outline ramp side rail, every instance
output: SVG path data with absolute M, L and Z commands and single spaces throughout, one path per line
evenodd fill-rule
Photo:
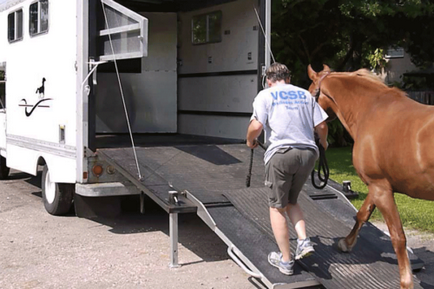
M 264 278 L 263 274 L 251 263 L 247 257 L 242 254 L 237 248 L 217 226 L 213 219 L 209 214 L 205 206 L 196 197 L 186 190 L 183 191 L 183 192 L 189 200 L 197 206 L 197 214 L 210 228 L 212 230 L 228 245 L 227 251 L 230 257 L 248 274 L 253 277 L 261 279 L 266 284 L 268 288 L 272 288 L 272 284 L 268 282 L 268 280 Z

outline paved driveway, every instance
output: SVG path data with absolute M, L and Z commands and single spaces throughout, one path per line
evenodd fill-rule
M 44 209 L 41 198 L 40 175 L 36 177 L 12 170 L 10 180 L 0 181 L 0 288 L 93 288 L 194 288 L 263 288 L 263 286 L 243 272 L 227 255 L 225 245 L 195 214 L 179 215 L 179 263 L 183 266 L 175 269 L 169 267 L 168 215 L 154 204 L 148 204 L 146 215 L 139 214 L 136 207 L 126 211 L 117 219 L 89 219 L 79 218 L 72 214 L 64 217 L 50 216 Z M 408 244 L 425 263 L 425 268 L 416 274 L 422 282 L 423 288 L 434 288 L 434 235 L 407 230 Z M 376 223 L 380 228 L 386 229 L 383 223 Z

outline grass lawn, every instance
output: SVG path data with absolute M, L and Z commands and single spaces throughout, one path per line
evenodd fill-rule
M 344 148 L 330 148 L 326 151 L 326 155 L 330 171 L 330 179 L 340 183 L 345 180 L 350 180 L 352 185 L 352 190 L 359 192 L 359 197 L 351 201 L 356 208 L 359 209 L 367 195 L 368 191 L 367 187 L 359 178 L 352 164 L 351 149 L 349 146 Z M 395 195 L 395 199 L 401 218 L 404 227 L 409 228 L 432 232 L 434 233 L 434 202 L 425 200 L 414 199 L 404 195 L 396 193 Z M 382 216 L 377 208 L 372 215 L 370 220 L 382 220 Z

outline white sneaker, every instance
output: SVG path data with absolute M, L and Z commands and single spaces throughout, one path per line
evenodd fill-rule
M 315 250 L 309 238 L 305 238 L 307 239 L 297 241 L 297 247 L 296 252 L 295 259 L 298 260 L 311 255 L 315 252 Z
M 279 269 L 280 272 L 286 275 L 291 275 L 293 274 L 293 270 L 294 260 L 292 260 L 288 262 L 287 263 L 282 261 L 282 253 L 272 252 L 268 254 L 268 260 L 271 265 Z

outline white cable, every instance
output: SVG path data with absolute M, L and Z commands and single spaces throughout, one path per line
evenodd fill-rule
M 128 128 L 129 133 L 131 140 L 133 152 L 137 168 L 139 180 L 143 179 L 142 178 L 135 147 L 133 138 L 132 133 L 129 117 L 125 101 L 122 85 L 118 69 L 116 57 L 112 41 L 111 35 L 112 34 L 108 33 L 109 40 L 113 56 L 114 66 L 115 64 L 115 69 L 117 77 L 123 105 L 124 110 Z M 103 12 L 107 29 L 110 29 L 103 1 L 101 1 L 102 7 Z
M 265 89 L 266 87 L 266 75 L 263 75 L 262 78 L 262 82 L 261 80 L 262 86 L 262 88 Z
M 261 28 L 261 30 L 264 36 L 266 44 L 270 52 L 273 62 L 273 63 L 276 62 L 272 51 L 271 48 L 270 44 L 267 39 L 267 36 L 265 32 L 264 28 L 262 24 L 258 13 L 256 7 L 253 7 L 254 10 L 257 17 L 258 22 Z
M 84 85 L 90 76 L 97 68 L 100 64 L 106 63 L 106 61 L 101 61 L 99 62 L 91 62 L 87 63 L 90 64 L 95 65 L 87 75 L 83 82 L 82 83 L 82 89 Z

